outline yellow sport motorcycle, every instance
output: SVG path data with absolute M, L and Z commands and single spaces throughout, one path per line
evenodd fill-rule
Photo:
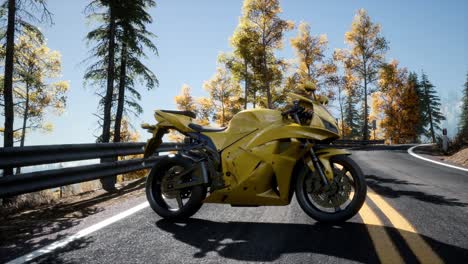
M 181 220 L 192 216 L 200 209 L 203 203 L 220 203 L 235 206 L 277 206 L 290 204 L 294 192 L 300 206 L 309 216 L 318 221 L 333 223 L 345 221 L 354 216 L 360 209 L 366 199 L 366 185 L 363 173 L 359 167 L 350 157 L 348 151 L 334 148 L 329 144 L 340 137 L 335 118 L 324 108 L 328 99 L 312 94 L 313 100 L 293 93 L 289 95 L 294 101 L 292 107 L 284 112 L 267 109 L 253 109 L 240 112 L 233 117 L 227 128 L 203 127 L 192 122 L 196 117 L 194 113 L 186 111 L 155 110 L 155 117 L 158 123 L 152 126 L 145 124 L 141 126 L 153 134 L 145 149 L 145 158 L 156 154 L 164 136 L 171 128 L 185 135 L 184 142 L 175 154 L 164 156 L 158 159 L 147 178 L 146 187 L 147 198 L 153 210 L 161 217 L 174 220 Z

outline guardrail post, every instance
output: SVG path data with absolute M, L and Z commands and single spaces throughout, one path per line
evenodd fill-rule
M 109 176 L 101 178 L 100 181 L 102 187 L 105 191 L 110 192 L 115 191 L 116 189 L 115 185 L 117 181 L 117 175 L 111 175 L 113 176 Z M 101 158 L 101 163 L 111 162 L 116 161 L 117 158 L 113 157 L 108 157 L 106 158 Z

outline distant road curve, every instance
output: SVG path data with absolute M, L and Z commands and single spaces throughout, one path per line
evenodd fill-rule
M 412 147 L 408 149 L 408 153 L 413 156 L 420 159 L 430 162 L 440 165 L 456 169 L 468 172 L 468 169 L 466 168 L 461 167 L 445 163 L 436 161 L 423 157 L 422 156 L 415 153 L 414 154 L 414 149 L 418 147 L 425 146 L 434 145 L 432 144 L 421 144 Z

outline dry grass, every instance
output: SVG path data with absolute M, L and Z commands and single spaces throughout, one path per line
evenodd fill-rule
M 462 166 L 468 167 L 468 147 L 465 147 L 465 148 L 446 158 L 445 159 L 445 160 L 453 163 L 458 164 Z
M 0 200 L 0 214 L 5 216 L 10 214 L 13 212 L 25 211 L 35 209 L 42 206 L 51 206 L 60 202 L 64 199 L 71 197 L 101 190 L 101 185 L 99 180 L 91 181 L 75 184 L 64 186 L 57 188 L 35 192 L 17 196 L 10 200 L 12 201 L 6 205 L 2 205 Z M 128 182 L 145 177 L 148 173 L 148 170 L 140 170 L 140 171 L 124 174 L 118 176 L 118 184 L 122 185 Z

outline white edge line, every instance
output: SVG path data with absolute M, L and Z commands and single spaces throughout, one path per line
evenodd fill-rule
M 71 242 L 77 239 L 88 235 L 107 226 L 112 224 L 141 210 L 149 206 L 149 202 L 145 202 L 118 214 L 86 228 L 81 230 L 74 234 L 41 248 L 22 256 L 8 262 L 5 264 L 13 264 L 24 263 L 32 260 L 38 257 L 52 252 L 57 249 L 65 246 Z
M 416 147 L 434 145 L 432 144 L 421 144 L 412 147 L 408 149 L 408 153 L 413 156 L 420 159 L 430 162 L 440 165 L 456 169 L 468 172 L 468 169 L 466 168 L 460 167 L 445 163 L 436 161 L 426 158 L 423 157 L 414 153 L 413 151 Z

